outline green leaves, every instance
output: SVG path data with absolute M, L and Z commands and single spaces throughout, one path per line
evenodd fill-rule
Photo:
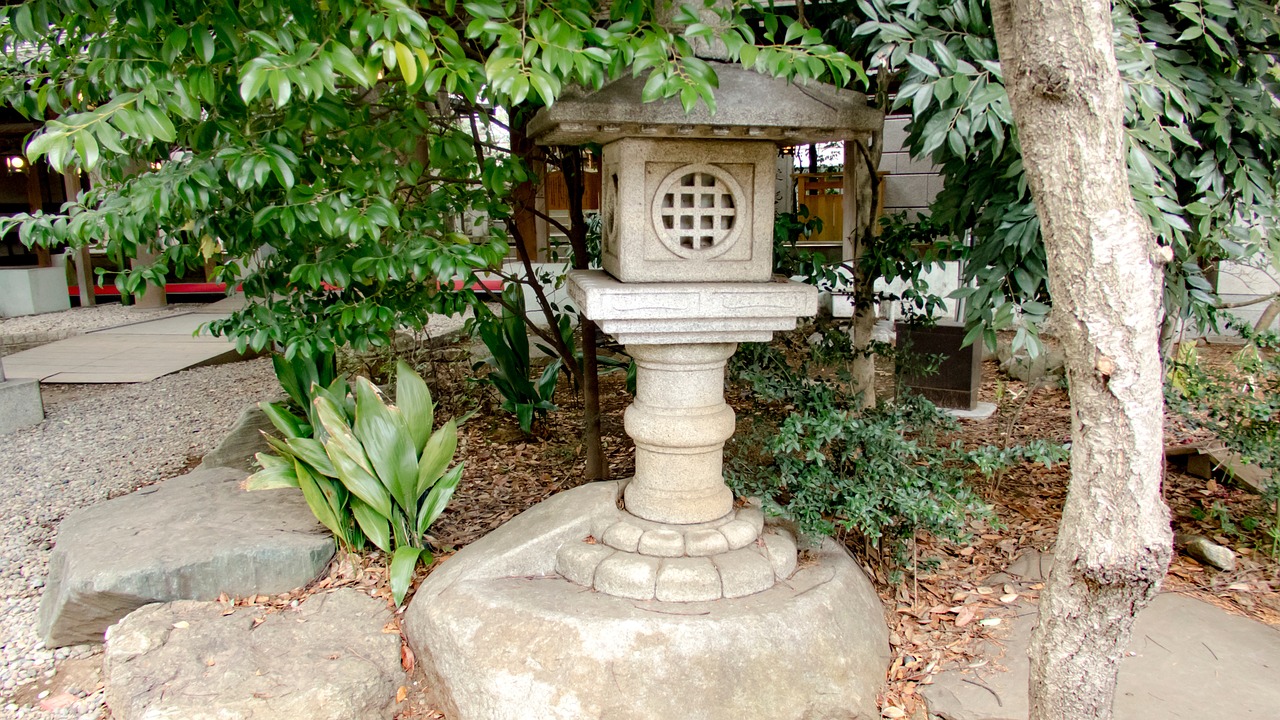
M 390 582 L 394 601 L 398 606 L 402 603 L 411 583 L 413 574 L 419 560 L 424 554 L 429 561 L 431 553 L 419 548 L 407 546 L 401 546 L 395 550 L 389 570 Z
M 347 397 L 345 380 L 335 378 L 327 389 L 314 381 L 310 387 L 317 429 L 324 429 L 323 440 L 294 434 L 282 440 L 267 435 L 267 441 L 281 456 L 260 454 L 258 460 L 263 469 L 249 478 L 247 488 L 253 490 L 298 487 L 318 520 L 332 531 L 346 549 L 359 549 L 367 540 L 386 553 L 392 554 L 392 586 L 397 603 L 402 602 L 418 559 L 433 557 L 425 549 L 425 534 L 446 507 L 462 477 L 462 464 L 449 468 L 457 446 L 456 423 L 450 421 L 432 433 L 434 406 L 425 381 L 402 361 L 396 369 L 400 406 L 387 405 L 369 379 L 357 378 L 354 398 Z M 314 362 L 274 360 L 281 383 L 299 390 L 299 377 L 316 368 Z M 296 416 L 282 410 L 275 413 L 289 432 L 299 426 Z
M 404 360 L 398 360 L 396 368 L 396 399 L 407 429 L 413 440 L 415 451 L 422 454 L 434 424 L 434 404 L 428 387 Z
M 1116 54 L 1126 87 L 1129 179 L 1134 200 L 1163 244 L 1174 249 L 1175 261 L 1166 267 L 1165 305 L 1172 317 L 1191 319 L 1202 326 L 1214 325 L 1216 300 L 1200 268 L 1224 259 L 1259 266 L 1269 229 L 1280 224 L 1280 121 L 1270 86 L 1280 74 L 1275 48 L 1280 46 L 1280 21 L 1273 4 L 1260 0 L 1161 3 L 1127 0 L 1114 4 Z M 965 2 L 918 3 L 913 0 L 865 0 L 858 4 L 867 20 L 849 29 L 847 38 L 864 57 L 872 57 L 901 81 L 894 108 L 911 110 L 908 143 L 912 153 L 940 165 L 946 184 L 931 206 L 932 216 L 953 234 L 974 239 L 966 271 L 973 290 L 967 297 L 967 321 L 991 330 L 1006 322 L 1011 327 L 1038 313 L 1027 311 L 1028 303 L 1046 303 L 1045 260 L 1038 222 L 1022 170 L 1017 136 L 985 4 Z

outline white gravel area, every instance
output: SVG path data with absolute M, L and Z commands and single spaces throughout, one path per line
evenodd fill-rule
M 36 702 L 30 686 L 54 675 L 54 660 L 100 654 L 98 646 L 45 650 L 36 635 L 37 609 L 58 524 L 69 512 L 181 473 L 224 439 L 243 406 L 280 394 L 269 358 L 187 370 L 145 384 L 45 387 L 47 418 L 42 425 L 0 437 L 0 573 L 0 718 L 77 718 L 87 720 L 105 717 L 100 689 L 81 688 L 82 700 L 53 714 L 16 701 Z M 108 307 L 99 305 L 92 317 L 124 317 Z M 89 315 L 94 308 L 70 311 Z M 9 319 L 0 328 L 7 332 Z

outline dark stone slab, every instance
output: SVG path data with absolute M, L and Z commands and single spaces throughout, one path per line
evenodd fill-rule
M 299 491 L 289 489 L 249 493 L 239 486 L 248 473 L 228 468 L 202 469 L 75 512 L 62 522 L 49 565 L 49 575 L 40 607 L 38 631 L 48 648 L 101 641 L 107 627 L 145 604 L 183 599 L 214 600 L 224 591 L 232 596 L 281 593 L 306 585 L 323 572 L 334 552 L 333 537 L 316 521 Z

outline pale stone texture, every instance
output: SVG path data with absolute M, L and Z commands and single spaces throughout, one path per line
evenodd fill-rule
M 711 558 L 720 572 L 723 597 L 728 598 L 743 597 L 764 591 L 775 583 L 775 571 L 769 557 L 759 548 L 753 546 L 737 549 Z
M 286 592 L 309 583 L 324 571 L 334 551 L 333 538 L 315 519 L 298 491 L 289 489 L 249 493 L 239 486 L 247 473 L 227 468 L 202 469 L 72 513 L 62 522 L 49 565 L 49 575 L 40 608 L 38 631 L 48 647 L 101 641 L 106 627 L 145 604 L 181 599 L 214 600 L 223 592 L 236 596 Z
M 724 535 L 717 529 L 700 529 L 689 533 L 686 537 L 686 553 L 693 556 L 707 556 L 726 552 L 730 549 L 728 542 Z
M 637 547 L 637 552 L 644 555 L 663 557 L 678 558 L 685 554 L 685 545 L 684 536 L 675 530 L 667 529 L 654 529 L 644 533 Z
M 639 542 L 644 533 L 643 529 L 635 525 L 627 523 L 615 523 L 606 530 L 602 539 L 610 547 L 627 552 L 635 552 L 638 548 Z
M 261 452 L 273 452 L 262 436 L 263 431 L 275 433 L 275 428 L 267 417 L 255 403 L 245 407 L 241 412 L 233 428 L 219 445 L 203 457 L 199 467 L 203 468 L 226 467 L 251 472 L 256 469 L 255 454 Z
M 687 524 L 710 522 L 727 515 L 733 506 L 733 495 L 722 479 L 723 446 L 734 430 L 734 412 L 723 400 L 724 364 L 737 345 L 726 343 L 687 346 L 661 345 L 627 345 L 637 365 L 637 394 L 624 416 L 626 431 L 636 444 L 636 477 L 627 485 L 625 505 L 629 513 L 656 522 Z
M 38 381 L 27 379 L 14 379 L 4 380 L 3 371 L 0 369 L 0 435 L 36 425 L 44 420 L 43 404 Z
M 593 587 L 600 592 L 619 597 L 640 600 L 653 599 L 661 559 L 642 555 L 618 552 L 601 561 L 596 568 L 593 581 Z
M 1205 536 L 1193 534 L 1180 534 L 1175 535 L 1175 546 L 1187 555 L 1204 564 L 1226 572 L 1234 572 L 1236 565 L 1236 555 L 1231 549 L 1215 543 Z
M 1121 659 L 1113 716 L 1117 720 L 1240 718 L 1275 718 L 1280 700 L 1280 631 L 1186 596 L 1168 593 L 1157 596 L 1137 617 L 1128 651 Z M 995 635 L 998 643 L 985 647 L 986 664 L 975 668 L 952 668 L 934 677 L 934 683 L 920 686 L 932 717 L 944 720 L 1025 720 L 1028 716 L 1028 641 L 1037 620 L 1037 607 L 1021 603 L 1008 608 L 1008 618 Z
M 762 537 L 777 580 L 784 581 L 796 571 L 798 563 L 796 542 L 789 532 L 782 530 L 763 533 Z
M 571 271 L 567 279 L 570 296 L 582 313 L 623 344 L 646 344 L 768 342 L 775 331 L 795 330 L 797 317 L 817 314 L 818 290 L 812 286 L 795 282 L 743 283 L 733 282 L 705 283 L 622 283 L 601 271 Z
M 400 634 L 383 630 L 393 615 L 387 603 L 350 588 L 309 596 L 297 609 L 267 614 L 266 609 L 238 608 L 228 616 L 220 603 L 186 601 L 149 605 L 132 613 L 108 630 L 104 661 L 107 703 L 115 720 L 372 720 L 392 717 L 398 688 L 407 682 L 401 666 Z
M 753 524 L 738 518 L 719 529 L 727 541 L 729 548 L 734 550 L 747 546 L 757 539 L 759 531 Z
M 868 106 L 866 95 L 820 83 L 802 85 L 763 75 L 734 64 L 712 63 L 718 79 L 716 111 L 712 114 L 703 103 L 687 113 L 676 97 L 646 102 L 640 100 L 647 75 L 624 76 L 593 92 L 571 87 L 553 106 L 541 110 L 529 124 L 529 137 L 544 145 L 605 144 L 622 138 L 638 136 L 713 139 L 768 140 L 779 145 L 857 139 L 879 124 L 880 111 Z M 772 167 L 767 177 L 772 182 Z
M 763 179 L 771 178 L 776 149 L 772 142 L 628 139 L 608 144 L 603 148 L 601 209 L 602 265 L 610 274 L 622 282 L 725 281 L 768 281 L 772 272 L 773 187 Z
M 71 308 L 65 267 L 43 268 L 0 268 L 0 316 L 13 317 L 61 311 Z
M 673 558 L 663 560 L 656 582 L 655 595 L 656 600 L 671 602 L 688 602 L 718 600 L 722 595 L 720 573 L 710 558 L 703 557 Z
M 879 718 L 875 699 L 888 661 L 888 636 L 877 594 L 847 552 L 828 541 L 790 581 L 743 599 L 698 603 L 643 602 L 593 593 L 554 575 L 555 548 L 585 537 L 597 514 L 617 514 L 618 484 L 596 483 L 562 493 L 528 511 L 458 553 L 423 582 L 405 614 L 404 630 L 430 685 L 438 689 L 441 709 L 453 720 L 643 720 L 696 717 L 705 720 L 838 720 Z
M 618 551 L 606 545 L 570 542 L 563 545 L 557 553 L 556 571 L 570 581 L 585 587 L 593 587 L 596 567 L 603 561 Z

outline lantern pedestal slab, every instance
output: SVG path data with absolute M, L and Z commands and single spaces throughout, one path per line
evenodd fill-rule
M 520 515 L 450 558 L 422 584 L 405 614 L 404 630 L 441 708 L 452 720 L 651 720 L 655 718 L 714 720 L 843 720 L 879 718 L 876 697 L 889 656 L 888 636 L 876 591 L 847 552 L 829 541 L 806 555 L 788 579 L 749 596 L 702 602 L 672 602 L 633 599 L 597 592 L 557 573 L 560 551 L 632 518 L 619 509 L 625 481 L 589 484 L 560 494 Z M 755 522 L 757 511 L 748 506 L 729 521 Z M 765 524 L 762 538 L 786 537 L 785 531 Z

